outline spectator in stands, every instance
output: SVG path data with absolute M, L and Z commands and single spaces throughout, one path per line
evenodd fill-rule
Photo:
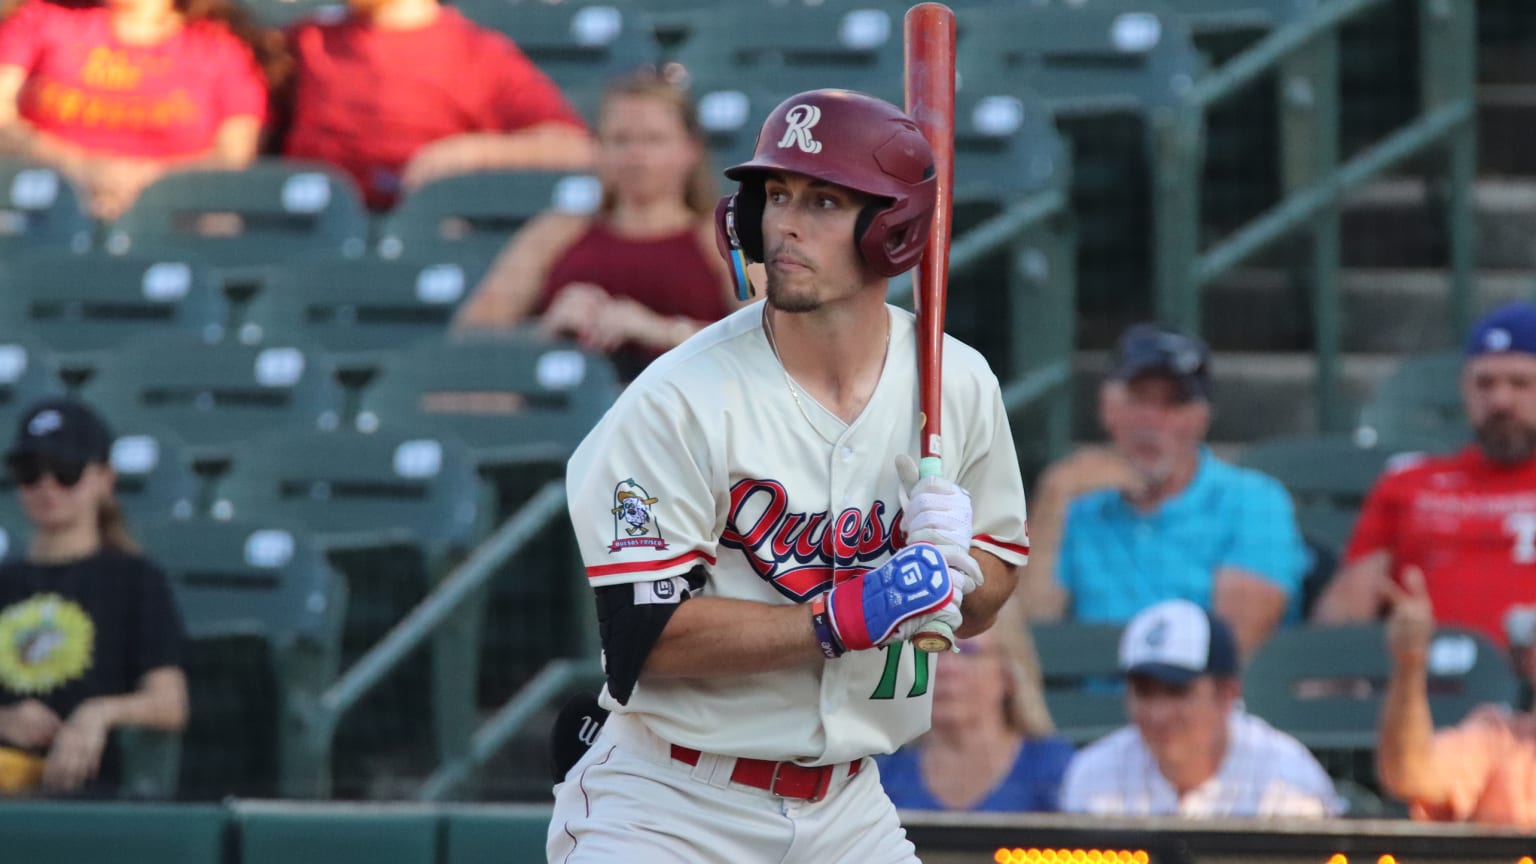
M 1072 501 L 1091 492 L 1115 488 L 1132 497 L 1140 493 L 1141 481 L 1128 462 L 1110 446 L 1086 445 L 1046 467 L 1039 477 L 1029 501 L 1030 561 L 1021 575 L 1018 594 L 1032 620 L 1058 620 L 1063 616 L 1066 598 L 1057 580 L 1057 564 L 1066 513 Z M 1100 417 L 1120 408 L 1124 400 L 1124 387 L 1117 382 L 1106 382 L 1098 393 Z
M 398 196 L 434 179 L 483 169 L 586 168 L 593 152 L 583 121 L 557 88 L 507 37 L 477 25 L 456 10 L 433 0 L 347 0 L 349 14 L 338 19 L 318 18 L 297 23 L 290 32 L 290 48 L 296 63 L 292 92 L 284 98 L 287 127 L 282 152 L 289 157 L 321 160 L 339 166 L 355 179 L 372 209 L 388 209 Z
M 958 642 L 960 654 L 943 658 L 943 673 L 935 679 L 932 727 L 920 740 L 890 756 L 877 757 L 881 781 L 893 803 L 899 808 L 931 810 L 1017 812 L 1057 810 L 1058 789 L 1074 747 L 1056 732 L 1044 699 L 1039 661 L 1022 612 L 1010 603 L 1000 614 L 998 623 L 984 634 Z
M 1229 621 L 1244 655 L 1260 644 L 1285 616 L 1290 600 L 1300 587 L 1308 560 L 1288 493 L 1276 480 L 1253 470 L 1235 467 L 1215 457 L 1203 443 L 1211 423 L 1209 351 L 1201 341 L 1161 325 L 1143 324 L 1129 328 L 1121 338 L 1101 403 L 1101 418 L 1116 452 L 1134 475 L 1128 484 L 1083 495 L 1069 505 L 1056 570 L 1066 615 L 1080 621 L 1118 623 L 1159 601 L 1180 597 L 1210 609 Z
M 1476 440 L 1456 454 L 1396 463 L 1371 491 L 1344 555 L 1345 562 L 1319 599 L 1312 618 L 1320 624 L 1375 620 L 1388 605 L 1405 569 L 1411 566 L 1422 571 L 1436 620 L 1476 629 L 1504 644 L 1503 618 L 1512 607 L 1536 602 L 1536 304 L 1522 301 L 1496 308 L 1479 321 L 1469 335 L 1460 389 L 1465 410 Z
M 93 215 L 106 220 L 120 215 L 146 186 L 165 173 L 177 169 L 243 167 L 255 156 L 268 102 L 268 79 L 282 76 L 286 59 L 279 40 L 269 39 L 253 26 L 232 0 L 108 0 L 100 4 L 59 4 L 42 0 L 26 0 L 0 23 L 0 153 L 54 166 L 81 188 Z
M 1378 771 L 1385 791 L 1408 802 L 1415 818 L 1445 821 L 1471 821 L 1536 829 L 1536 713 L 1511 713 L 1505 706 L 1487 705 L 1475 709 L 1459 726 L 1435 733 L 1428 698 L 1427 665 L 1435 624 L 1433 605 L 1423 571 L 1412 565 L 1405 568 L 1402 587 L 1389 583 L 1388 589 L 1392 607 L 1387 626 L 1387 641 L 1394 663 L 1382 713 L 1377 753 Z M 1536 683 L 1531 673 L 1536 654 L 1528 632 L 1516 639 L 1522 670 Z
M 532 219 L 509 243 L 457 318 L 456 328 L 508 328 L 535 314 L 541 316 L 540 329 L 546 336 L 571 336 L 588 349 L 617 354 L 621 375 L 631 379 L 645 364 L 735 307 L 729 275 L 715 247 L 713 212 L 717 198 L 700 125 L 688 96 L 670 82 L 649 73 L 618 79 L 604 94 L 598 130 L 598 170 L 604 190 L 598 214 L 587 216 L 551 211 Z
M 110 734 L 114 728 L 133 725 L 178 732 L 185 726 L 188 710 L 187 685 L 181 666 L 183 629 L 163 572 L 138 552 L 112 493 L 114 474 L 109 461 L 112 437 L 104 422 L 86 405 L 65 398 L 40 402 L 26 411 L 5 461 L 34 534 L 26 557 L 0 565 L 0 754 L 0 786 L 10 792 L 112 796 L 121 780 L 120 758 Z
M 1063 811 L 1110 815 L 1176 815 L 1194 818 L 1229 816 L 1318 817 L 1337 815 L 1344 807 L 1325 771 L 1301 743 L 1242 710 L 1239 653 L 1231 630 L 1222 619 L 1186 600 L 1167 600 L 1142 611 L 1129 622 L 1119 646 L 1119 666 L 1127 678 L 1126 709 L 1132 723 L 1082 750 L 1069 765 L 1060 796 Z

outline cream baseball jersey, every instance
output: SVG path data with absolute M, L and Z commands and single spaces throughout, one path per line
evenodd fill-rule
M 636 585 L 636 603 L 666 600 L 677 588 L 665 580 L 703 565 L 708 577 L 700 594 L 776 604 L 805 603 L 834 584 L 880 565 L 903 541 L 895 454 L 919 452 L 914 320 L 910 313 L 890 307 L 891 336 L 881 377 L 863 414 L 847 425 L 789 382 L 765 335 L 761 302 L 717 322 L 654 363 L 627 389 L 574 453 L 566 472 L 570 513 L 591 586 Z M 826 765 L 893 750 L 929 728 L 932 678 L 941 660 L 897 643 L 795 668 L 730 677 L 640 681 L 625 705 L 603 692 L 604 708 L 637 716 L 657 735 L 675 744 L 727 755 Z M 956 340 L 945 340 L 943 471 L 973 496 L 975 546 L 1015 566 L 1026 562 L 1028 549 L 1022 480 L 997 382 L 981 355 Z

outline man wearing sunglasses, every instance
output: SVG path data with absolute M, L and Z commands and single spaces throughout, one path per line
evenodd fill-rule
M 0 565 L 0 791 L 16 794 L 113 795 L 121 779 L 120 759 L 109 733 L 118 726 L 142 726 L 179 732 L 187 717 L 186 680 L 180 665 L 184 634 L 163 572 L 141 555 L 125 527 L 112 491 L 115 477 L 110 464 L 112 434 L 92 409 L 74 400 L 57 399 L 34 404 L 23 416 L 4 462 L 32 536 L 24 554 Z

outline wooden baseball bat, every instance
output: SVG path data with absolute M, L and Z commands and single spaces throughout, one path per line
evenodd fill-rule
M 909 9 L 904 18 L 904 66 L 906 110 L 926 136 L 935 156 L 937 199 L 927 245 L 915 272 L 914 301 L 917 318 L 918 360 L 921 421 L 919 476 L 932 476 L 942 473 L 941 415 L 942 411 L 942 355 L 951 225 L 954 138 L 956 25 L 953 11 L 942 3 L 924 2 Z M 952 630 L 939 621 L 912 639 L 918 649 L 929 653 L 949 650 L 955 641 Z

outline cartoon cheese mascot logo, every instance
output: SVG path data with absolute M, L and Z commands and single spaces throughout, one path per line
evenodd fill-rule
M 658 499 L 650 495 L 631 477 L 621 482 L 615 487 L 611 513 L 614 518 L 614 540 L 609 549 L 611 553 L 626 549 L 645 547 L 665 550 L 668 546 L 662 537 L 659 523 L 655 516 L 653 508 Z

